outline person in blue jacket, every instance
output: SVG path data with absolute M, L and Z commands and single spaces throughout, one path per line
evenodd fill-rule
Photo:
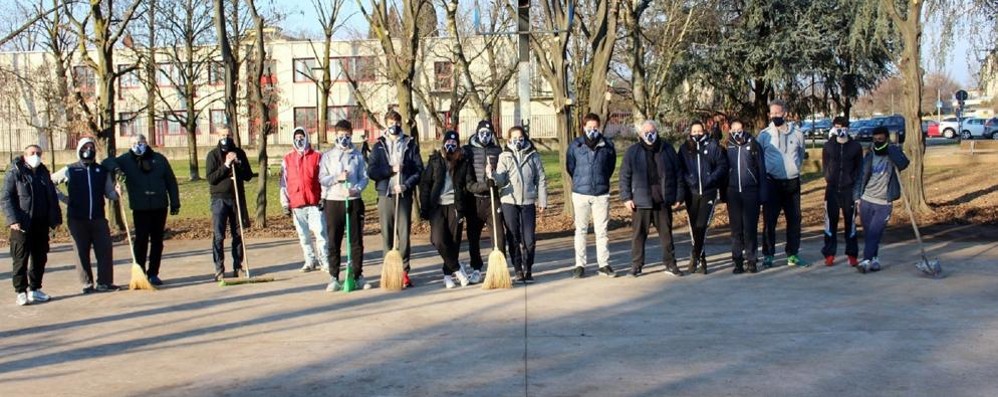
M 731 232 L 733 269 L 733 273 L 738 274 L 744 273 L 746 269 L 751 273 L 757 273 L 758 225 L 761 204 L 765 202 L 768 195 L 768 185 L 766 181 L 766 166 L 762 148 L 752 135 L 744 129 L 743 122 L 734 119 L 731 123 L 726 146 L 726 151 L 728 167 L 727 186 L 722 187 L 726 192 L 720 196 L 726 201 Z
M 597 260 L 600 274 L 612 278 L 615 274 L 609 263 L 609 242 L 608 231 L 610 179 L 616 167 L 616 152 L 612 141 L 604 136 L 600 130 L 600 117 L 590 112 L 583 119 L 584 135 L 571 142 L 567 150 L 566 167 L 572 183 L 572 200 L 574 209 L 575 229 L 574 247 L 575 251 L 575 266 L 572 277 L 579 278 L 584 277 L 587 260 L 586 243 L 590 218 L 592 218 L 596 236 Z
M 764 206 L 764 233 L 763 238 L 764 268 L 772 267 L 775 259 L 776 227 L 781 211 L 786 221 L 786 243 L 787 265 L 793 267 L 805 267 L 811 264 L 799 255 L 801 236 L 801 209 L 800 205 L 801 187 L 800 174 L 806 154 L 804 138 L 797 125 L 786 122 L 787 106 L 783 101 L 775 100 L 769 104 L 769 125 L 758 134 L 757 142 L 763 147 L 771 196 Z
M 691 125 L 688 139 L 679 149 L 682 168 L 682 181 L 688 216 L 692 231 L 693 242 L 688 270 L 691 273 L 707 274 L 705 246 L 706 232 L 714 212 L 715 205 L 718 200 L 718 192 L 728 171 L 726 156 L 716 141 L 712 140 L 706 132 L 702 122 L 694 121 Z
M 860 178 L 856 184 L 853 197 L 859 210 L 864 232 L 863 260 L 858 264 L 857 269 L 860 273 L 875 272 L 882 268 L 878 256 L 880 241 L 891 215 L 892 207 L 891 203 L 901 197 L 901 187 L 895 169 L 899 171 L 907 168 L 909 160 L 898 146 L 889 143 L 889 130 L 881 125 L 872 131 L 873 141 L 868 152 L 864 158 Z
M 683 275 L 676 263 L 672 233 L 672 207 L 679 207 L 682 200 L 679 187 L 679 161 L 676 153 L 670 144 L 659 137 L 657 125 L 654 121 L 646 120 L 642 125 L 638 142 L 629 147 L 623 158 L 620 174 L 620 189 L 621 199 L 632 214 L 631 276 L 636 277 L 642 273 L 645 256 L 645 244 L 652 224 L 657 228 L 662 245 L 662 262 L 667 274 L 678 276 Z

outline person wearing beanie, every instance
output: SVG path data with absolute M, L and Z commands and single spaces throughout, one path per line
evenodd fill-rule
M 16 304 L 20 306 L 48 301 L 50 297 L 42 291 L 42 283 L 49 250 L 49 232 L 62 224 L 62 216 L 56 192 L 47 167 L 42 162 L 42 148 L 37 145 L 30 145 L 25 148 L 22 156 L 17 157 L 6 171 L 0 196 L 0 205 L 10 232 L 9 239 L 11 261 L 13 266 L 11 277 L 16 296 Z
M 758 272 L 757 260 L 758 244 L 758 223 L 761 206 L 768 198 L 768 184 L 766 180 L 766 166 L 762 148 L 752 135 L 745 131 L 742 121 L 735 120 L 730 123 L 730 128 L 726 146 L 726 155 L 728 170 L 727 185 L 719 187 L 725 193 L 720 196 L 726 203 L 730 225 L 732 246 L 731 250 L 734 266 L 733 273 L 740 274 L 745 272 L 754 273 Z
M 309 272 L 321 268 L 328 271 L 329 266 L 326 248 L 326 227 L 321 210 L 322 200 L 319 179 L 319 165 L 322 155 L 311 148 L 307 132 L 301 127 L 295 127 L 292 138 L 292 149 L 282 158 L 280 181 L 280 201 L 284 215 L 291 217 L 297 233 L 303 254 L 304 262 L 300 272 Z M 313 234 L 315 241 L 313 245 Z
M 123 177 L 128 196 L 128 204 L 131 210 L 135 229 L 133 252 L 135 260 L 145 271 L 151 284 L 158 286 L 163 284 L 159 276 L 163 249 L 163 243 L 168 211 L 170 215 L 178 216 L 181 206 L 177 181 L 169 161 L 162 154 L 153 151 L 144 135 L 140 134 L 132 137 L 130 150 L 114 159 L 107 160 L 104 165 Z
M 469 197 L 467 216 L 468 226 L 467 233 L 469 249 L 471 273 L 469 276 L 473 284 L 482 281 L 482 271 L 484 264 L 481 252 L 481 239 L 485 228 L 492 234 L 494 230 L 497 235 L 491 236 L 494 246 L 505 254 L 506 250 L 505 240 L 506 234 L 503 223 L 497 220 L 502 220 L 500 197 L 495 188 L 494 180 L 487 177 L 487 170 L 494 170 L 502 150 L 498 144 L 493 123 L 488 120 L 481 120 L 478 124 L 474 134 L 470 137 L 467 144 L 463 147 L 464 155 L 473 168 L 474 178 L 470 178 L 466 189 L 473 197 Z M 493 208 L 498 212 L 495 217 L 491 213 Z M 493 225 L 494 219 L 498 222 Z
M 909 164 L 909 160 L 899 146 L 889 143 L 889 131 L 885 126 L 875 127 L 872 133 L 873 140 L 863 160 L 860 176 L 856 181 L 853 197 L 859 210 L 864 233 L 863 259 L 856 267 L 860 273 L 875 272 L 882 269 L 878 254 L 881 239 L 892 211 L 892 202 L 901 197 L 901 187 L 895 169 L 902 172 Z
M 691 125 L 687 140 L 679 150 L 682 177 L 681 186 L 692 233 L 693 242 L 688 270 L 689 273 L 707 274 L 706 251 L 705 243 L 707 231 L 715 211 L 720 189 L 728 173 L 727 157 L 716 141 L 710 138 L 701 121 L 694 121 Z
M 411 247 L 410 238 L 414 190 L 417 186 L 423 170 L 423 164 L 418 145 L 414 139 L 403 134 L 401 114 L 391 110 L 385 117 L 386 130 L 373 146 L 369 155 L 368 176 L 375 181 L 375 186 L 378 193 L 378 208 L 383 250 L 390 250 L 398 239 L 397 246 L 402 255 L 404 272 L 403 283 L 406 288 L 413 285 L 409 276 Z M 398 201 L 398 212 L 396 215 L 396 201 Z
M 837 249 L 837 233 L 840 213 L 843 219 L 846 246 L 845 251 L 849 265 L 854 267 L 858 265 L 858 236 L 855 223 L 855 202 L 853 195 L 856 183 L 862 170 L 863 154 L 861 145 L 850 138 L 848 131 L 849 120 L 840 116 L 833 119 L 832 137 L 823 144 L 822 155 L 822 167 L 826 184 L 824 199 L 825 208 L 824 244 L 821 251 L 827 266 L 833 266 Z
M 632 214 L 631 277 L 641 276 L 645 262 L 645 246 L 652 224 L 657 229 L 662 247 L 662 261 L 666 274 L 678 276 L 682 274 L 676 263 L 672 233 L 672 208 L 679 207 L 681 202 L 679 159 L 672 146 L 659 137 L 657 125 L 653 120 L 646 120 L 641 126 L 639 141 L 628 148 L 622 161 L 619 181 L 621 199 Z
M 543 213 L 547 206 L 547 184 L 542 161 L 538 152 L 522 127 L 514 126 L 508 130 L 508 143 L 499 158 L 494 177 L 499 191 L 503 217 L 509 239 L 509 255 L 513 265 L 517 281 L 528 283 L 533 282 L 532 267 L 534 263 L 536 243 L 536 219 L 538 213 Z
M 245 195 L 244 183 L 252 179 L 254 175 L 245 152 L 234 144 L 231 131 L 225 125 L 218 128 L 221 136 L 216 147 L 209 152 L 206 159 L 206 169 L 211 201 L 213 239 L 212 244 L 213 260 L 216 280 L 220 280 L 224 275 L 224 240 L 227 227 L 231 233 L 232 277 L 239 277 L 241 273 L 245 274 L 242 268 L 243 254 L 243 239 L 236 216 L 242 217 L 243 223 L 248 227 L 249 221 Z M 236 214 L 236 199 L 238 199 L 242 213 Z M 236 176 L 236 183 L 231 179 L 234 172 Z
M 54 185 L 67 184 L 67 195 L 57 192 L 67 207 L 67 221 L 78 259 L 76 268 L 84 293 L 114 291 L 119 289 L 113 282 L 113 261 L 112 244 L 109 225 L 105 213 L 105 198 L 112 200 L 119 200 L 120 189 L 108 169 L 96 161 L 97 155 L 95 141 L 90 138 L 83 138 L 77 143 L 77 162 L 68 165 L 51 175 Z M 92 248 L 97 260 L 97 279 L 93 275 L 90 252 Z
M 363 289 L 369 289 L 373 286 L 364 280 L 363 271 L 363 229 L 365 217 L 365 207 L 361 194 L 369 182 L 365 160 L 362 152 L 356 149 L 352 141 L 354 129 L 348 120 L 339 120 L 334 127 L 335 137 L 334 147 L 322 154 L 318 177 L 322 190 L 324 221 L 321 231 L 326 247 L 319 247 L 328 258 L 328 273 L 331 278 L 326 291 L 335 292 L 342 288 L 339 278 L 341 259 L 341 245 L 345 236 L 347 211 L 350 219 L 349 242 L 351 261 L 348 265 L 356 285 Z M 319 232 L 314 230 L 318 240 Z
M 783 101 L 775 100 L 769 104 L 769 126 L 760 132 L 756 140 L 762 146 L 767 170 L 767 182 L 770 186 L 770 196 L 764 205 L 763 266 L 767 268 L 772 267 L 775 259 L 776 227 L 781 211 L 786 222 L 786 243 L 787 265 L 805 267 L 811 265 L 799 255 L 801 239 L 801 210 L 800 206 L 801 184 L 800 175 L 806 153 L 805 148 L 805 140 L 797 125 L 786 122 L 787 106 Z
M 443 137 L 442 148 L 434 151 L 431 155 L 420 179 L 420 217 L 430 222 L 431 228 L 431 242 L 437 249 L 443 261 L 442 267 L 444 286 L 449 289 L 456 286 L 455 277 L 462 287 L 469 285 L 471 281 L 458 261 L 460 249 L 465 208 L 470 198 L 466 198 L 461 186 L 473 182 L 474 174 L 470 169 L 469 162 L 461 148 L 458 134 L 454 131 L 447 131 Z

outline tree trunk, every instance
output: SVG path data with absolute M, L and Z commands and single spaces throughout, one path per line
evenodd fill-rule
M 902 174 L 903 179 L 901 182 L 914 212 L 921 214 L 930 213 L 931 209 L 926 201 L 923 179 L 924 169 L 924 137 L 921 132 L 920 118 L 922 87 L 922 72 L 920 64 L 920 50 L 922 29 L 921 24 L 921 3 L 908 4 L 907 20 L 898 26 L 903 40 L 903 47 L 899 67 L 903 83 L 903 93 L 901 101 L 902 111 L 905 117 L 905 141 L 903 145 L 904 151 L 910 160 L 910 165 Z
M 251 98 L 260 119 L 258 149 L 259 147 L 258 162 L 258 185 L 256 221 L 260 228 L 267 228 L 267 223 L 266 215 L 267 203 L 268 158 L 267 149 L 267 136 L 271 133 L 270 109 L 263 95 L 262 79 L 266 56 L 266 49 L 264 45 L 264 21 L 257 11 L 254 0 L 247 0 L 247 4 L 256 28 L 255 47 L 255 55 L 252 79 L 250 84 Z
M 197 181 L 201 179 L 199 175 L 199 162 L 197 144 L 197 118 L 191 114 L 188 114 L 185 127 L 187 134 L 187 139 L 189 162 L 190 181 Z M 189 110 L 194 107 L 189 103 Z
M 222 64 L 224 71 L 224 101 L 226 124 L 233 136 L 236 146 L 241 146 L 241 140 L 237 123 L 237 89 L 236 85 L 238 78 L 238 69 L 226 28 L 226 20 L 224 11 L 223 0 L 213 0 L 214 4 L 214 21 L 216 32 L 218 36 L 220 50 L 222 58 Z M 238 9 L 237 5 L 234 9 Z

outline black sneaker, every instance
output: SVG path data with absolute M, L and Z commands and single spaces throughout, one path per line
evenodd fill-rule
M 632 268 L 629 274 L 631 277 L 635 278 L 639 277 L 642 273 L 642 270 L 639 268 Z
M 525 273 L 524 277 L 524 281 L 527 283 L 532 283 L 534 282 L 534 278 L 532 277 L 532 273 L 528 271 L 528 272 Z
M 611 267 L 612 266 L 606 265 L 608 266 L 601 267 L 598 269 L 598 273 L 603 276 L 605 276 L 611 278 L 615 278 L 616 274 Z
M 581 266 L 577 266 L 572 270 L 573 278 L 577 279 L 582 278 L 585 276 L 585 268 Z
M 521 271 L 515 271 L 515 276 L 513 280 L 514 283 L 525 283 L 525 277 L 523 272 Z
M 696 273 L 697 271 L 698 266 L 697 261 L 695 258 L 691 258 L 688 266 L 687 273 L 692 274 Z
M 150 276 L 149 275 L 148 280 L 151 284 L 155 286 L 160 286 L 164 284 L 158 276 Z
M 82 289 L 82 293 L 85 294 L 90 294 L 96 292 L 95 288 L 92 286 L 87 286 Z
M 675 263 L 668 265 L 666 268 L 665 274 L 673 276 L 680 277 L 684 275 Z
M 121 288 L 113 284 L 99 284 L 96 288 L 97 293 L 98 292 L 112 292 L 117 291 Z
M 706 264 L 705 262 L 701 264 L 697 270 L 697 273 L 702 275 L 706 275 L 708 273 Z
M 749 261 L 747 265 L 747 269 L 749 273 L 758 273 L 758 268 L 756 262 L 752 261 Z
M 737 260 L 734 265 L 733 274 L 741 274 L 745 272 L 744 266 L 742 260 Z

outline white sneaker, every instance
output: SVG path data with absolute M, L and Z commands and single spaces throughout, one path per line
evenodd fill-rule
M 450 289 L 452 289 L 456 287 L 456 286 L 452 277 L 445 274 L 444 279 L 445 288 Z
M 28 301 L 32 303 L 37 302 L 41 303 L 50 301 L 50 297 L 41 290 L 34 290 L 28 292 L 27 297 Z
M 469 276 L 469 280 L 471 284 L 477 284 L 482 282 L 482 275 L 481 271 L 477 270 L 473 270 Z
M 28 305 L 29 302 L 27 293 L 18 293 L 16 297 L 16 304 L 19 306 L 24 306 Z
M 310 271 L 314 270 L 311 264 L 307 263 L 306 263 L 301 267 L 300 272 L 305 273 L 312 272 Z
M 326 291 L 329 292 L 335 292 L 340 290 L 341 286 L 340 282 L 336 279 L 331 279 L 331 280 L 327 286 Z
M 321 266 L 321 270 L 325 273 L 328 274 L 329 270 L 329 265 L 327 264 L 325 264 Z
M 459 270 L 454 273 L 454 276 L 456 276 L 460 282 L 461 286 L 464 287 L 469 285 L 470 281 L 468 277 L 465 273 L 464 271 L 459 269 Z
M 363 290 L 368 290 L 373 288 L 373 285 L 369 282 L 366 281 L 364 277 L 359 277 L 356 281 L 356 285 L 360 286 Z

